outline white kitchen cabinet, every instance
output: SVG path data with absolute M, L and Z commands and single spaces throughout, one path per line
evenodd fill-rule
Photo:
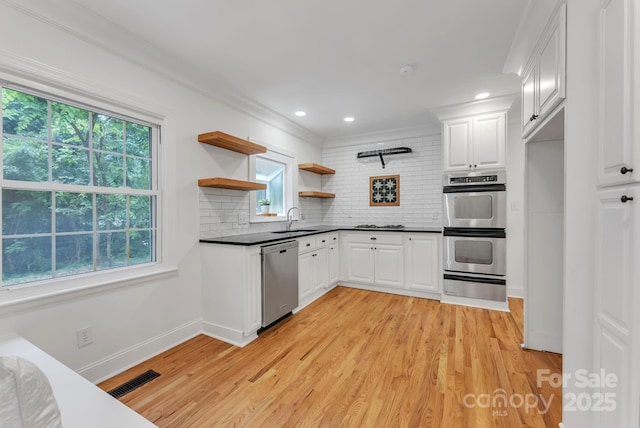
M 298 239 L 299 243 L 299 307 L 304 306 L 323 294 L 325 289 L 337 282 L 337 277 L 334 283 L 330 282 L 331 269 L 330 246 L 337 245 L 330 242 L 337 242 L 338 233 L 324 234 L 314 235 Z M 337 258 L 334 262 L 340 262 Z
M 331 243 L 328 248 L 328 255 L 329 277 L 327 287 L 338 283 L 339 279 L 339 260 L 340 262 L 339 253 L 339 243 Z
M 313 291 L 314 275 L 314 264 L 315 258 L 313 252 L 307 252 L 299 255 L 299 265 L 298 269 L 299 275 L 299 300 L 301 301 L 311 295 Z
M 521 114 L 522 134 L 523 138 L 529 136 L 537 127 L 565 98 L 566 31 L 566 5 L 562 4 L 550 20 L 522 76 L 521 97 Z
M 239 346 L 243 346 L 255 339 L 262 320 L 261 301 L 261 258 L 259 246 L 240 246 L 208 243 L 200 245 L 202 261 L 203 289 L 202 309 L 203 315 L 203 331 L 211 336 Z
M 345 262 L 347 266 L 347 281 L 365 284 L 374 284 L 382 286 L 399 287 L 404 287 L 404 255 L 403 240 L 401 234 L 375 233 L 349 233 L 346 238 L 345 248 L 347 253 Z
M 640 314 L 637 310 L 640 304 L 637 280 L 640 276 L 640 206 L 640 187 L 636 186 L 625 186 L 599 191 L 597 195 L 598 199 L 595 261 L 596 265 L 596 283 L 594 300 L 596 325 L 594 339 L 594 373 L 614 373 L 618 380 L 615 388 L 602 388 L 601 393 L 615 393 L 616 408 L 611 411 L 594 413 L 598 420 L 594 426 L 639 426 L 639 404 L 624 397 L 640 397 L 640 368 L 637 363 L 640 358 Z
M 314 292 L 324 288 L 327 288 L 328 284 L 328 251 L 327 247 L 322 247 L 315 250 L 312 255 L 313 259 L 313 276 L 312 289 Z
M 505 168 L 506 151 L 506 111 L 502 111 L 466 117 L 443 120 L 443 170 L 450 171 Z
M 439 246 L 440 238 L 438 235 L 425 234 L 413 234 L 405 237 L 406 259 L 406 270 L 407 278 L 406 285 L 408 289 L 437 293 L 441 293 L 441 263 L 439 262 L 441 254 L 440 244 Z
M 640 51 L 638 24 L 634 17 L 638 12 L 638 3 L 630 0 L 613 0 L 602 2 L 600 13 L 600 28 L 598 65 L 599 71 L 599 100 L 600 132 L 598 138 L 599 155 L 598 160 L 598 185 L 608 186 L 640 181 L 640 147 L 637 142 L 640 135 L 636 130 L 640 119 L 640 83 L 636 77 L 640 69 L 638 62 Z
M 347 242 L 346 249 L 347 280 L 362 283 L 373 284 L 375 280 L 374 273 L 374 259 L 373 244 L 369 244 L 356 242 Z
M 395 287 L 403 287 L 404 283 L 404 250 L 402 245 L 396 245 L 377 244 L 373 246 L 374 256 L 374 281 L 376 284 Z

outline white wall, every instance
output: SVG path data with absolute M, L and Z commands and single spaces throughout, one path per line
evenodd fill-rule
M 322 164 L 336 170 L 336 174 L 322 177 L 322 190 L 336 194 L 336 198 L 322 201 L 323 223 L 350 226 L 360 224 L 403 224 L 409 227 L 442 227 L 442 179 L 441 138 L 439 132 L 409 137 L 398 137 L 388 136 L 383 140 L 373 137 L 356 141 L 343 141 L 337 145 L 327 144 L 322 150 Z M 369 203 L 369 177 L 374 176 L 395 175 L 400 174 L 400 205 L 396 207 L 371 207 Z M 357 159 L 357 152 L 395 147 L 411 147 L 414 153 L 388 156 L 385 157 L 386 166 L 383 170 L 380 159 L 376 157 Z
M 73 35 L 71 31 L 53 26 L 0 2 L 0 77 L 9 80 L 25 78 L 51 82 L 57 87 L 91 94 L 105 102 L 112 100 L 164 117 L 162 151 L 165 156 L 163 201 L 166 227 L 163 233 L 166 252 L 165 265 L 177 267 L 177 273 L 107 286 L 95 292 L 86 292 L 0 308 L 0 333 L 17 332 L 67 365 L 95 381 L 186 339 L 200 331 L 201 307 L 201 266 L 199 248 L 199 201 L 201 193 L 197 186 L 197 178 L 220 176 L 247 180 L 247 157 L 198 143 L 197 133 L 218 130 L 242 137 L 251 136 L 300 154 L 304 162 L 320 162 L 320 149 L 278 129 L 228 107 L 196 91 L 191 90 L 115 54 L 100 48 Z M 81 349 L 76 346 L 75 330 L 86 325 L 93 325 L 95 343 Z M 0 302 L 9 295 L 14 296 L 20 291 L 0 292 Z
M 507 292 L 510 297 L 524 297 L 524 190 L 525 158 L 525 144 L 521 137 L 520 112 L 520 98 L 513 103 L 508 113 L 507 134 L 507 163 L 506 167 L 507 175 L 507 254 Z

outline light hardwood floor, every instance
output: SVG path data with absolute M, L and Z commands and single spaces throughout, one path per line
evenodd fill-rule
M 122 397 L 121 401 L 161 427 L 204 427 L 225 426 L 270 427 L 521 427 L 557 427 L 561 419 L 561 389 L 537 384 L 536 369 L 549 369 L 551 373 L 561 373 L 561 355 L 522 350 L 522 300 L 510 299 L 511 313 L 507 313 L 443 304 L 436 301 L 337 287 L 300 312 L 261 334 L 257 340 L 242 349 L 201 335 L 100 384 L 104 390 L 109 390 L 149 369 L 159 372 L 160 377 Z M 551 404 L 546 413 L 543 401 Z

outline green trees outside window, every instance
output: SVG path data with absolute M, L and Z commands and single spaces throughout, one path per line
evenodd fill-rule
M 2 286 L 6 286 L 58 277 L 142 264 L 156 261 L 156 217 L 158 191 L 154 177 L 154 142 L 158 128 L 8 88 L 2 88 Z

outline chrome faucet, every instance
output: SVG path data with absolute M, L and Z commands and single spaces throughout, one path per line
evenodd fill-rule
M 300 209 L 298 207 L 294 206 L 287 211 L 287 216 L 286 231 L 290 231 L 293 220 L 293 218 L 290 218 L 291 211 L 295 209 L 297 209 L 299 213 L 300 211 Z

